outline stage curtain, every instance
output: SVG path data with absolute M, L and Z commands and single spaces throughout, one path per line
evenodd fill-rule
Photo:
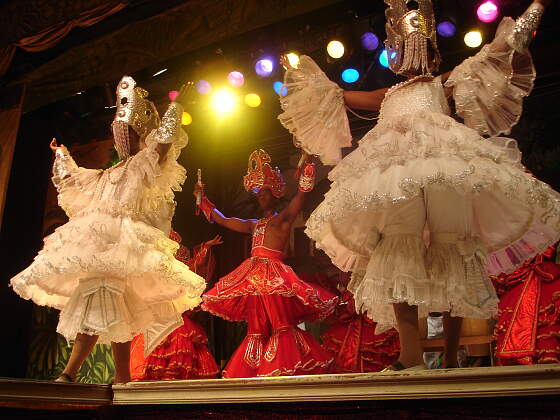
M 2 76 L 8 69 L 16 47 L 19 47 L 30 52 L 39 52 L 51 48 L 66 36 L 74 27 L 86 27 L 91 26 L 126 7 L 128 2 L 111 0 L 103 3 L 94 8 L 83 11 L 68 20 L 60 21 L 32 35 L 24 37 L 20 39 L 12 45 L 5 46 L 0 51 L 0 76 Z
M 18 132 L 24 94 L 24 85 L 19 85 L 13 87 L 0 90 L 0 229 L 2 225 L 3 212 L 14 150 Z

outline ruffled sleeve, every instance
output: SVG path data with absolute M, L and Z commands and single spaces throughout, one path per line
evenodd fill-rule
M 102 170 L 88 169 L 79 167 L 74 160 L 65 146 L 60 146 L 55 153 L 55 159 L 53 165 L 53 174 L 52 181 L 58 192 L 58 201 L 60 206 L 66 213 L 70 217 L 87 207 L 91 203 L 96 188 L 102 173 Z
M 492 43 L 484 46 L 478 54 L 467 59 L 453 70 L 444 86 L 453 88 L 453 96 L 458 114 L 467 126 L 476 130 L 482 135 L 491 136 L 502 134 L 509 134 L 511 129 L 518 121 L 522 112 L 523 99 L 531 92 L 536 74 L 530 53 L 526 48 L 521 51 L 516 51 L 510 44 L 516 23 L 511 18 L 507 17 L 502 20 Z
M 345 107 L 342 89 L 335 83 L 329 80 L 313 60 L 306 56 L 301 56 L 298 68 L 286 70 L 284 85 L 287 90 L 286 96 L 280 98 L 281 106 L 283 111 L 278 117 L 283 126 L 289 130 L 294 136 L 295 145 L 310 154 L 318 156 L 325 165 L 334 165 L 341 160 L 341 148 L 351 146 L 352 139 Z
M 160 187 L 169 189 L 173 191 L 180 191 L 186 177 L 186 171 L 177 161 L 182 149 L 188 144 L 188 138 L 181 125 L 182 106 L 172 101 L 163 117 L 160 126 L 152 131 L 145 139 L 146 148 L 132 158 L 131 167 L 135 173 L 142 182 L 144 186 L 153 186 L 156 184 Z M 160 156 L 157 149 L 159 144 L 169 144 L 170 146 L 166 155 L 160 159 Z

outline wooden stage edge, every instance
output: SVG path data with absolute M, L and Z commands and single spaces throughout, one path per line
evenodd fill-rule
M 0 379 L 0 406 L 45 409 L 92 409 L 105 406 L 176 404 L 255 403 L 320 401 L 346 401 L 502 397 L 560 395 L 560 364 L 546 365 L 475 368 L 382 373 L 319 375 L 265 378 L 227 379 L 143 382 L 109 385 L 70 384 L 34 380 Z
M 319 375 L 266 378 L 227 379 L 194 381 L 138 382 L 113 386 L 113 405 L 159 404 L 246 403 L 275 402 L 374 400 L 457 398 L 552 395 L 560 394 L 560 364 L 548 365 L 429 370 L 405 372 Z

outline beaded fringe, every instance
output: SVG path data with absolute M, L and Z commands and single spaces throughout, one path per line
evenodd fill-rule
M 425 37 L 418 33 L 414 33 L 405 39 L 404 44 L 403 62 L 400 68 L 399 73 L 411 71 L 424 73 L 428 73 L 430 71 L 430 67 L 427 53 L 428 41 Z

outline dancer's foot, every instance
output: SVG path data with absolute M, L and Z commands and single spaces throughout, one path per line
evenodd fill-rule
M 74 378 L 70 375 L 66 373 L 62 373 L 56 380 L 55 378 L 55 382 L 71 383 L 75 381 L 75 378 Z

